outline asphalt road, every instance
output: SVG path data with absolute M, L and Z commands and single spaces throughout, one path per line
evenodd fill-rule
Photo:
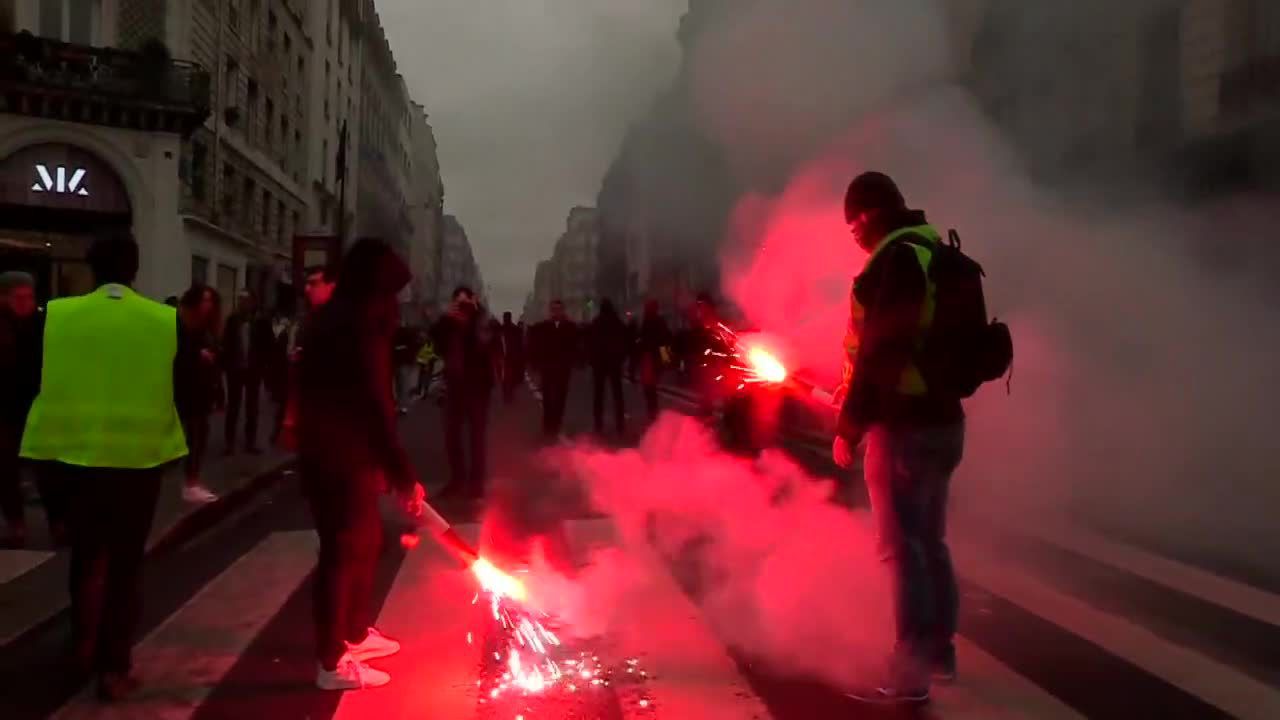
M 294 479 L 285 478 L 197 538 L 154 554 L 147 563 L 146 611 L 136 663 L 149 688 L 135 703 L 103 708 L 58 669 L 67 634 L 65 612 L 0 646 L 0 718 L 459 718 L 696 718 L 810 720 L 815 718 L 912 717 L 1157 718 L 1280 717 L 1280 596 L 1114 540 L 1071 528 L 1004 528 L 959 521 L 952 534 L 963 591 L 959 682 L 938 689 L 928 708 L 898 712 L 862 707 L 844 698 L 840 688 L 766 664 L 723 642 L 703 613 L 706 589 L 689 581 L 680 564 L 634 547 L 621 550 L 651 576 L 637 598 L 609 600 L 626 604 L 629 621 L 602 634 L 567 641 L 565 650 L 596 656 L 609 682 L 535 696 L 482 697 L 476 682 L 502 675 L 489 660 L 495 630 L 484 609 L 471 605 L 475 587 L 451 559 L 428 542 L 406 553 L 391 534 L 378 575 L 379 626 L 405 642 L 404 652 L 379 664 L 394 675 L 393 685 L 375 691 L 342 694 L 314 691 L 309 618 L 314 536 Z M 491 471 L 533 497 L 556 480 L 534 459 L 539 447 L 536 400 L 526 390 L 513 408 L 495 404 L 491 437 Z M 436 487 L 445 474 L 438 410 L 427 402 L 405 417 L 401 430 L 423 477 Z M 609 523 L 582 504 L 567 514 L 567 543 L 575 560 L 619 542 Z M 441 510 L 468 535 L 479 535 L 483 506 L 451 500 Z M 571 394 L 568 430 L 576 434 L 589 428 L 589 400 L 580 381 Z M 816 476 L 833 475 L 820 453 L 792 447 L 794 456 Z

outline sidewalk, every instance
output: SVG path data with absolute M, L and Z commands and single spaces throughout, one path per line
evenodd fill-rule
M 216 521 L 253 493 L 257 480 L 265 481 L 289 465 L 292 455 L 266 446 L 260 455 L 239 454 L 229 457 L 223 456 L 222 415 L 217 413 L 211 420 L 210 448 L 205 462 L 204 483 L 219 496 L 218 502 L 199 505 L 185 502 L 182 497 L 184 472 L 180 462 L 167 469 L 148 544 L 148 553 L 164 550 L 164 546 L 180 542 Z M 57 614 L 68 605 L 65 584 L 69 564 L 66 550 L 55 550 L 51 545 L 43 510 L 38 504 L 28 505 L 27 515 L 30 537 L 27 550 L 0 550 L 0 645 L 7 643 L 30 628 Z M 269 429 L 274 407 L 262 409 L 260 427 Z

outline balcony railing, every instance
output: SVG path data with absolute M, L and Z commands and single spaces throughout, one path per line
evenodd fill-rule
M 210 74 L 198 64 L 170 59 L 161 45 L 140 52 L 77 45 L 24 34 L 0 34 L 0 111 L 53 117 L 70 121 L 187 133 L 203 122 L 210 112 Z

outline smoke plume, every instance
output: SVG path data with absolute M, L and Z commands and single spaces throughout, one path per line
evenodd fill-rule
M 1250 254 L 1274 267 L 1276 254 L 1260 255 L 1252 238 L 1268 234 L 1266 206 L 1254 198 L 1232 197 L 1222 206 L 1183 208 L 1140 191 L 1137 180 L 1097 177 L 1088 200 L 1057 193 L 1030 179 L 1027 160 L 1061 139 L 1029 137 L 1032 147 L 1011 144 L 994 128 L 967 90 L 946 80 L 953 72 L 941 7 L 931 2 L 812 2 L 801 4 L 756 0 L 748 11 L 727 17 L 691 55 L 699 129 L 717 142 L 748 188 L 735 206 L 722 248 L 726 291 L 756 324 L 787 337 L 792 352 L 830 380 L 838 370 L 850 281 L 863 260 L 843 228 L 840 196 L 850 177 L 869 168 L 888 172 L 899 181 L 909 201 L 940 226 L 958 228 L 968 251 L 986 266 L 989 307 L 1012 325 L 1018 350 L 1011 395 L 989 386 L 970 405 L 970 440 L 957 491 L 968 508 L 1026 517 L 1026 513 L 1065 512 L 1200 554 L 1229 555 L 1239 566 L 1275 570 L 1280 531 L 1268 510 L 1280 502 L 1280 459 L 1268 423 L 1278 391 L 1276 372 L 1280 336 L 1274 302 L 1245 261 L 1205 263 L 1216 254 Z M 1048 19 L 1065 28 L 1087 28 L 1095 7 L 1053 10 Z M 749 174 L 784 165 L 791 161 L 781 192 L 771 192 Z M 1045 82 L 1061 70 L 1041 59 L 1016 68 Z M 1008 21 L 1021 30 L 1035 26 L 1037 10 L 1026 5 Z M 1130 8 L 1136 18 L 1165 8 L 1169 3 L 1151 2 Z M 1084 109 L 1058 108 L 1059 112 L 1087 124 Z M 1111 187 L 1122 201 L 1102 202 Z

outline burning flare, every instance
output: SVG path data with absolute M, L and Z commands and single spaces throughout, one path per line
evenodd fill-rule
M 788 377 L 788 372 L 785 366 L 771 353 L 763 347 L 756 346 L 748 349 L 747 354 L 747 360 L 754 374 L 764 382 L 778 384 L 785 382 Z
M 469 569 L 475 577 L 483 590 L 496 598 L 510 598 L 518 602 L 525 602 L 527 598 L 527 592 L 523 584 L 517 579 L 499 569 L 488 560 L 483 557 L 479 557 L 471 563 Z

